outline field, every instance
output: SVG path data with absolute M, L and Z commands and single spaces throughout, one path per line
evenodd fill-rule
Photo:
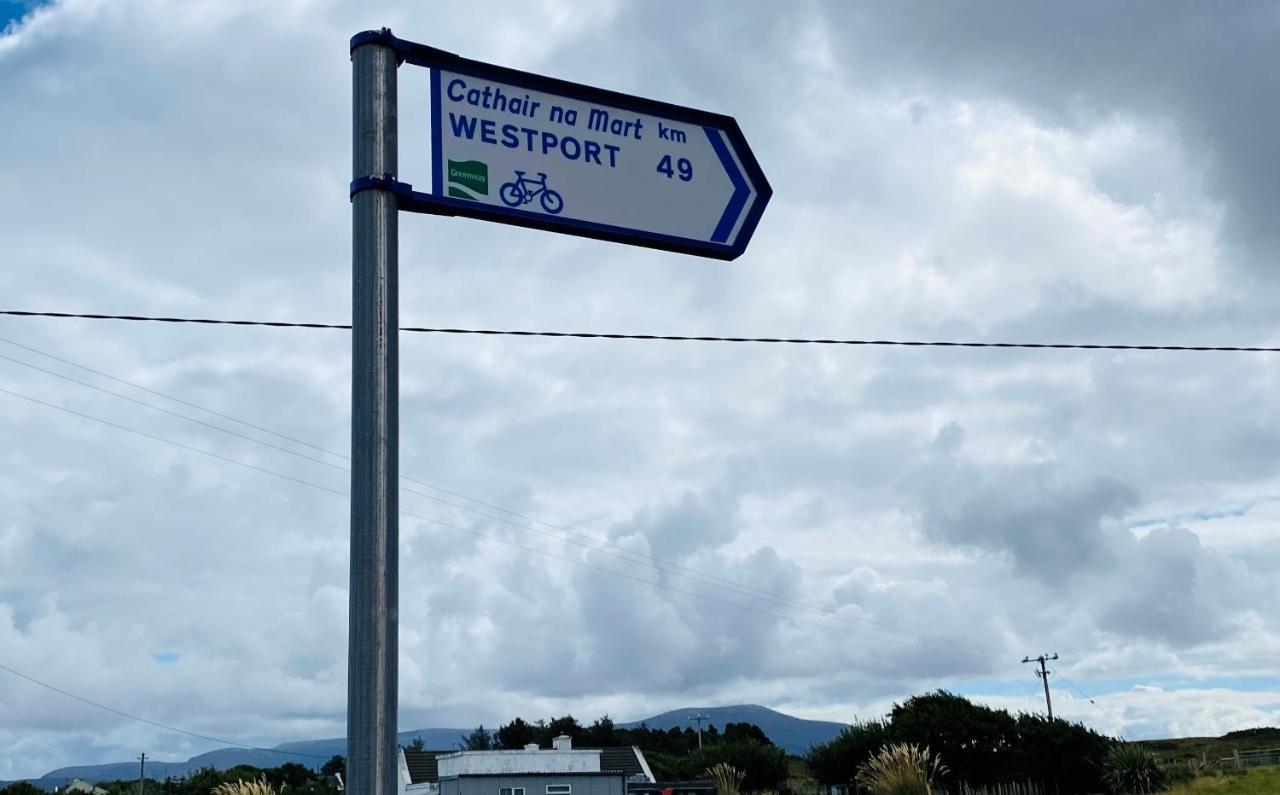
M 1234 750 L 1245 751 L 1280 747 L 1280 728 L 1261 728 L 1232 732 L 1221 737 L 1185 738 L 1162 740 L 1141 741 L 1141 744 L 1160 754 L 1168 762 L 1185 765 L 1187 760 L 1207 760 L 1210 764 L 1218 760 L 1231 757 Z M 1274 795 L 1280 792 L 1278 788 L 1271 791 Z
M 1210 776 L 1201 777 L 1190 783 L 1177 786 L 1171 790 L 1169 795 L 1275 795 L 1280 792 L 1280 768 L 1255 768 L 1244 774 L 1226 773 Z

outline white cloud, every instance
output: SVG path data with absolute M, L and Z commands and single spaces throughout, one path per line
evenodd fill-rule
M 979 695 L 1035 685 L 1017 663 L 1024 653 L 1057 648 L 1066 676 L 1100 686 L 1112 719 L 1064 694 L 1062 713 L 1126 734 L 1208 733 L 1275 720 L 1275 705 L 1255 690 L 1196 684 L 1258 672 L 1280 645 L 1273 615 L 1276 525 L 1277 369 L 1269 358 L 1224 355 L 755 347 L 406 336 L 402 341 L 402 472 L 556 525 L 537 525 L 411 482 L 403 497 L 402 569 L 401 707 L 406 721 L 494 721 L 567 712 L 631 718 L 692 702 L 767 702 L 811 717 L 873 716 L 912 692 L 943 685 Z M 1277 300 L 1268 280 L 1241 281 L 1266 250 L 1248 224 L 1250 187 L 1221 137 L 1188 127 L 1189 75 L 1172 74 L 1167 102 L 1052 73 L 1022 85 L 920 54 L 875 65 L 850 52 L 882 52 L 894 22 L 811 3 L 799 12 L 769 3 L 689 8 L 659 3 L 512 3 L 506 7 L 348 8 L 332 3 L 64 3 L 44 8 L 0 39 L 1 293 L 10 307 L 342 321 L 348 313 L 349 35 L 378 24 L 470 56 L 735 113 L 777 190 L 749 255 L 726 265 L 460 220 L 402 218 L 402 318 L 443 325 L 880 337 L 1255 343 L 1270 339 Z M 341 733 L 344 721 L 347 506 L 342 497 L 0 394 L 0 662 L 121 709 L 198 732 L 255 744 Z M 348 375 L 344 334 L 8 319 L 1 335 L 332 450 L 347 450 Z M 139 725 L 0 676 L 0 778 L 39 774 L 62 763 L 189 756 L 210 744 Z M 0 360 L 1 387 L 328 488 L 345 491 L 345 474 Z M 424 180 L 425 81 L 405 68 L 400 85 L 404 176 Z M 192 415 L 195 411 L 0 343 L 1 353 Z M 1118 669 L 1196 678 L 1142 693 L 1111 682 Z M 341 459 L 207 415 L 200 418 L 340 466 Z M 592 551 L 561 539 L 565 528 L 617 544 Z M 1257 502 L 1258 508 L 1203 522 L 1197 511 Z M 1070 85 L 1075 111 L 1053 106 L 1054 80 Z M 1111 52 L 1116 73 L 1138 68 Z

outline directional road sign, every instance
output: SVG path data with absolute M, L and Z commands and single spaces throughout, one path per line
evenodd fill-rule
M 398 211 L 459 215 L 723 259 L 733 259 L 743 253 L 772 192 L 734 119 L 485 64 L 397 38 L 385 28 L 356 34 L 350 44 L 353 70 L 352 301 L 351 603 L 348 642 L 348 791 L 354 795 L 394 795 L 396 784 L 398 560 Z M 433 184 L 427 193 L 398 180 L 398 68 L 403 62 L 431 68 Z
M 434 69 L 431 76 L 433 152 L 433 195 L 458 207 L 498 220 L 510 220 L 541 228 L 730 259 L 742 253 L 772 192 L 733 118 L 458 59 Z
M 414 193 L 403 209 L 447 213 L 723 259 L 732 259 L 742 254 L 773 192 L 734 118 L 478 62 L 390 36 L 388 32 L 361 34 L 391 44 L 404 61 L 431 68 L 432 180 L 430 194 Z

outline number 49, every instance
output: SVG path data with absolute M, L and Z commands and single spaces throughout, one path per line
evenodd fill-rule
M 677 171 L 680 180 L 687 182 L 691 181 L 693 176 L 693 167 L 691 162 L 685 158 L 679 158 L 675 163 L 675 167 L 673 171 L 672 157 L 668 154 L 663 156 L 657 166 L 656 171 L 665 175 L 669 178 L 675 176 Z

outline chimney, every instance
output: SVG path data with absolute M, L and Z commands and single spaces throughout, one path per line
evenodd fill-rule
M 540 750 L 539 744 L 535 743 L 529 743 L 524 746 L 525 751 L 536 751 Z
M 567 751 L 572 750 L 572 741 L 570 736 L 566 735 L 561 735 L 553 738 L 553 749 L 557 751 Z

